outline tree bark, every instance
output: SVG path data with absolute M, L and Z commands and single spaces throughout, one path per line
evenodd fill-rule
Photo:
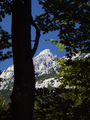
M 31 41 L 31 21 L 32 23 L 31 14 L 31 0 L 13 0 L 13 4 L 12 21 L 12 47 L 13 51 L 14 69 L 14 79 L 15 77 L 14 83 L 13 92 L 11 96 L 12 108 L 12 120 L 32 120 L 33 114 L 34 97 L 35 87 L 35 80 L 34 69 L 32 59 Z

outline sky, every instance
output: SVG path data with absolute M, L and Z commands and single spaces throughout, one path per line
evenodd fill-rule
M 58 33 L 59 31 L 50 32 L 46 34 L 43 34 L 42 30 L 41 33 L 41 34 L 38 47 L 36 52 L 34 56 L 34 57 L 36 56 L 42 51 L 46 49 L 50 49 L 50 52 L 54 55 L 58 55 L 56 56 L 60 58 L 64 56 L 65 56 L 65 51 L 59 51 L 58 47 L 54 46 L 54 44 L 53 44 L 44 40 L 48 39 L 46 40 L 51 39 L 58 39 Z M 32 0 L 32 15 L 34 20 L 35 18 L 35 16 L 38 15 L 42 14 L 44 12 L 42 8 L 41 7 L 43 6 L 39 5 L 38 0 Z M 0 25 L 1 25 L 3 29 L 7 31 L 11 34 L 11 22 L 12 24 L 11 20 L 12 22 L 11 15 L 6 15 L 6 17 L 2 20 L 4 21 L 0 23 Z M 6 60 L 2 62 L 0 62 L 0 70 L 2 71 L 6 69 L 10 66 L 13 65 L 13 60 L 12 58 L 7 60 Z M 35 37 L 35 30 L 32 26 L 32 30 L 31 34 L 33 40 Z

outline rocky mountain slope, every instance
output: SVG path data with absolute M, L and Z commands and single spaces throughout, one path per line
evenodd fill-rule
M 54 57 L 53 54 L 49 51 L 51 50 L 47 49 L 41 52 L 40 53 L 39 55 L 34 58 L 33 57 L 33 62 L 35 71 L 35 75 L 36 77 L 44 75 L 51 74 L 51 73 L 53 74 L 57 69 L 57 67 L 58 69 L 60 65 L 56 59 L 57 59 L 57 58 L 56 54 Z M 2 72 L 1 76 L 0 77 L 1 78 L 4 80 L 1 82 L 0 83 L 0 90 L 5 89 L 3 90 L 7 89 L 12 90 L 13 83 L 14 79 L 14 67 L 13 65 L 11 66 Z M 54 85 L 58 83 L 56 79 L 54 81 L 54 78 L 50 78 L 50 75 L 48 79 L 45 79 L 44 83 L 41 84 L 41 82 L 37 80 L 36 84 L 36 88 L 40 88 L 40 87 L 42 88 L 48 86 L 49 84 L 52 85 L 53 88 L 53 86 L 57 86 L 60 84 L 56 85 Z M 52 84 L 51 83 L 51 81 L 53 81 Z
M 54 71 L 56 71 L 56 70 L 59 66 L 59 64 L 57 60 L 56 61 L 57 57 L 56 54 L 54 57 L 53 54 L 49 51 L 51 50 L 47 49 L 41 52 L 40 53 L 40 54 L 33 59 L 34 66 L 35 70 L 35 74 L 36 76 L 46 74 L 48 74 Z
M 40 53 L 39 55 L 34 58 L 33 59 L 34 66 L 36 79 L 36 86 L 35 84 L 36 89 L 39 88 L 48 87 L 52 86 L 50 87 L 58 87 L 60 84 L 61 83 L 57 81 L 59 80 L 55 77 L 57 76 L 56 74 L 57 70 L 60 66 L 60 65 L 57 60 L 57 56 L 55 54 L 55 56 L 51 53 L 49 49 L 47 49 L 41 52 Z M 2 80 L 4 81 L 0 82 L 0 90 L 12 90 L 13 86 L 14 78 L 13 66 L 14 67 L 13 65 L 11 66 L 5 70 L 4 70 L 0 76 L 0 78 L 4 79 Z M 78 53 L 80 54 L 76 54 L 76 56 L 74 56 L 73 55 L 72 60 L 81 59 L 85 60 L 86 58 L 90 56 L 90 53 L 86 54 L 84 53 L 82 54 Z M 67 59 L 68 58 L 64 56 L 63 59 Z

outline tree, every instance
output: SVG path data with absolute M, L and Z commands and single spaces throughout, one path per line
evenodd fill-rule
M 32 57 L 37 48 L 39 37 L 39 32 L 40 32 L 37 25 L 33 21 L 30 12 L 31 14 L 31 9 L 30 4 L 31 4 L 30 0 L 25 1 L 25 0 L 21 1 L 13 0 L 13 4 L 12 23 L 12 41 L 14 62 L 15 68 L 14 66 L 15 76 L 15 81 L 14 86 L 13 93 L 11 97 L 12 102 L 13 120 L 17 119 L 18 120 L 22 119 L 23 120 L 32 119 L 33 104 L 34 96 L 34 72 L 33 68 Z M 89 40 L 90 36 L 89 26 L 90 28 L 89 21 L 89 0 L 84 1 L 80 0 L 79 1 L 75 0 L 53 0 L 55 1 L 49 0 L 39 0 L 42 5 L 45 12 L 43 15 L 41 15 L 36 19 L 40 27 L 44 32 L 44 33 L 55 30 L 59 30 L 60 31 L 59 36 L 58 34 L 60 40 L 55 40 L 51 41 L 54 42 L 58 45 L 59 42 L 61 46 L 63 43 L 68 53 L 69 58 L 70 57 L 75 53 L 79 51 L 84 52 L 90 52 L 90 48 L 89 50 L 90 45 Z M 31 49 L 31 23 L 36 29 L 36 33 L 38 33 L 36 36 L 36 40 L 35 45 L 33 49 Z M 72 61 L 68 61 L 67 64 L 70 65 Z M 63 76 L 64 78 L 65 80 L 65 76 Z M 70 81 L 69 80 L 69 85 L 70 83 Z M 6 3 L 7 0 L 5 0 Z M 67 73 L 63 74 L 66 75 L 66 74 Z M 67 96 L 64 97 L 67 98 Z M 3 16 L 3 11 L 2 14 Z M 72 76 L 69 76 L 71 77 L 70 80 Z M 83 106 L 79 107 L 80 108 Z
M 0 2 L 1 9 L 0 14 L 0 22 L 4 18 L 6 14 L 11 14 L 12 11 L 12 47 L 13 51 L 14 69 L 15 80 L 14 85 L 13 92 L 11 96 L 12 106 L 12 119 L 15 120 L 26 120 L 30 119 L 31 120 L 33 115 L 34 94 L 35 88 L 35 78 L 33 65 L 32 58 L 37 48 L 40 35 L 40 31 L 39 27 L 35 24 L 31 15 L 31 0 L 26 0 L 28 1 L 22 0 L 18 1 L 18 0 L 5 0 Z M 36 29 L 36 35 L 35 44 L 32 50 L 31 48 L 31 23 Z M 7 32 L 1 31 L 4 32 L 4 36 L 0 33 L 1 34 L 1 38 L 3 38 L 1 41 L 2 44 L 0 44 L 2 48 L 9 47 L 9 45 L 11 45 L 9 41 L 3 42 L 4 41 L 6 36 L 10 38 L 10 37 Z M 10 52 L 7 53 L 9 54 L 3 55 L 8 58 L 9 58 Z M 2 55 L 2 51 L 1 50 L 0 54 L 1 59 L 4 59 Z
M 40 89 L 36 90 L 36 105 L 34 109 L 34 120 L 43 120 L 41 119 L 46 120 L 52 120 L 50 119 L 57 120 L 72 120 L 69 115 L 66 114 L 69 112 L 71 112 L 72 105 L 75 103 L 73 101 L 68 99 L 66 100 L 62 95 L 62 90 L 58 89 L 60 88 L 53 89 L 55 90 L 50 90 L 46 88 L 42 88 L 44 89 Z
M 89 20 L 90 12 L 90 2 L 89 0 L 81 1 L 83 0 L 76 1 L 78 0 L 53 0 L 55 1 L 49 0 L 39 0 L 39 2 L 44 10 L 44 14 L 37 16 L 36 20 L 38 23 L 40 27 L 44 34 L 49 32 L 50 31 L 54 31 L 58 30 L 59 31 L 58 38 L 59 36 L 59 40 L 51 40 L 52 42 L 64 44 L 67 52 L 67 56 L 71 57 L 72 55 L 73 54 L 79 51 L 86 52 L 86 53 L 90 52 L 90 40 L 89 42 L 90 36 L 90 24 Z
M 82 57 L 83 59 L 79 60 L 79 59 L 71 61 L 66 60 L 57 58 L 61 65 L 60 67 L 60 70 L 63 70 L 57 75 L 59 76 L 59 80 L 62 84 L 58 88 L 50 90 L 45 88 L 36 90 L 35 102 L 34 111 L 34 119 L 37 120 L 52 120 L 50 119 L 57 120 L 86 120 L 90 119 L 90 80 L 90 59 L 90 54 L 88 54 L 88 56 L 86 58 Z M 80 54 L 83 56 L 85 56 L 85 54 Z M 71 62 L 68 64 L 66 63 Z
M 12 52 L 10 50 L 5 53 L 6 52 L 3 52 L 4 49 L 8 49 L 7 50 L 11 47 L 11 40 L 10 42 L 11 38 L 11 34 L 10 36 L 9 33 L 7 31 L 3 30 L 3 29 L 0 25 L 0 61 L 3 61 L 4 60 L 12 57 Z M 0 21 L 1 23 L 4 17 L 5 19 L 5 15 L 8 14 L 10 15 L 11 14 L 12 4 L 11 0 L 4 0 L 0 1 Z
M 61 68 L 62 70 L 62 72 L 58 75 L 63 77 L 58 80 L 63 84 L 58 88 L 62 89 L 66 88 L 66 92 L 63 93 L 64 98 L 67 99 L 73 100 L 74 104 L 72 108 L 71 109 L 72 115 L 71 119 L 86 120 L 90 119 L 89 115 L 90 113 L 90 80 L 89 82 L 90 78 L 90 73 L 89 75 L 90 67 L 89 69 L 90 65 L 90 56 L 86 57 L 86 59 L 80 59 L 79 61 L 79 59 L 71 61 L 58 59 L 61 64 L 60 70 Z M 69 93 L 68 94 L 68 89 L 70 89 Z
M 8 32 L 7 32 L 3 30 L 2 29 L 0 26 L 0 61 L 2 61 L 6 59 L 8 59 L 12 57 L 12 51 L 8 50 L 11 46 L 11 40 L 10 42 L 11 37 Z M 6 53 L 2 50 L 7 49 L 8 51 Z
M 10 58 L 12 57 L 12 51 L 11 51 L 8 49 L 12 46 L 11 41 L 11 35 L 9 35 L 9 33 L 7 31 L 3 30 L 3 29 L 0 25 L 0 62 Z M 11 8 L 12 2 L 7 0 L 3 0 L 5 1 L 0 1 L 0 21 L 1 23 L 4 17 L 5 19 L 5 15 L 8 14 L 10 15 L 11 13 Z M 3 80 L 1 79 L 0 79 L 1 82 Z M 0 73 L 1 75 L 1 71 L 0 69 Z
M 71 107 L 67 113 L 68 117 L 69 118 L 65 118 L 66 119 L 72 120 L 76 119 L 81 120 L 86 120 L 90 119 L 89 117 L 90 111 L 90 103 L 89 105 L 90 99 L 90 80 L 89 82 L 90 78 L 89 72 L 90 70 L 88 66 L 90 66 L 90 58 L 86 58 L 86 60 L 85 61 L 81 60 L 78 60 L 72 61 L 72 55 L 76 55 L 76 53 L 81 52 L 81 54 L 90 53 L 90 27 L 89 18 L 90 14 L 89 10 L 90 4 L 89 0 L 84 1 L 80 0 L 79 1 L 75 0 L 53 0 L 55 1 L 47 0 L 39 0 L 40 4 L 44 7 L 42 7 L 44 10 L 44 14 L 37 16 L 36 20 L 40 26 L 44 34 L 50 32 L 48 31 L 53 31 L 58 30 L 59 32 L 58 37 L 59 35 L 59 40 L 55 39 L 56 40 L 52 39 L 48 40 L 51 42 L 55 42 L 56 47 L 57 46 L 59 46 L 60 49 L 65 48 L 67 53 L 68 60 L 65 61 L 58 59 L 61 65 L 60 70 L 62 69 L 62 72 L 58 75 L 62 76 L 62 80 L 61 78 L 59 79 L 62 84 L 60 87 L 60 89 L 64 98 L 65 102 L 70 99 L 73 103 L 71 106 Z M 70 104 L 68 102 L 69 106 L 70 108 Z M 68 89 L 70 88 L 70 92 Z M 69 87 L 67 90 L 68 85 Z M 65 105 L 67 105 L 66 102 Z
M 11 96 L 12 105 L 13 119 L 14 120 L 28 120 L 28 119 L 32 120 L 33 112 L 34 99 L 35 85 L 35 78 L 33 65 L 32 58 L 37 48 L 38 43 L 40 35 L 40 31 L 38 26 L 35 23 L 32 18 L 31 13 L 31 0 L 25 0 L 21 1 L 13 0 L 12 20 L 12 45 L 13 51 L 14 69 L 14 73 L 15 79 L 14 83 L 13 92 Z M 31 23 L 36 29 L 36 37 L 35 44 L 33 49 L 31 49 Z

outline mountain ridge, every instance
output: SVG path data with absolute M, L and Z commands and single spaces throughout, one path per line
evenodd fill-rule
M 57 70 L 57 68 L 61 67 L 60 66 L 59 62 L 56 60 L 57 58 L 56 54 L 55 56 L 51 53 L 49 49 L 46 49 L 44 50 L 43 51 L 38 54 L 40 55 L 37 55 L 37 56 L 33 58 L 33 62 L 34 66 L 35 74 L 36 77 L 41 76 L 43 75 L 52 73 Z M 0 90 L 5 89 L 9 89 L 7 88 L 13 89 L 9 87 L 9 82 L 11 85 L 14 81 L 14 66 L 12 65 L 9 67 L 5 70 L 4 70 L 0 76 L 1 79 L 2 77 L 3 81 L 4 82 L 0 82 Z M 50 82 L 53 78 L 50 79 L 49 77 L 49 82 L 47 78 L 47 80 L 45 85 L 43 84 L 42 83 L 42 87 L 48 86 L 46 84 L 50 84 L 52 82 Z M 37 80 L 36 87 L 37 89 L 40 85 L 41 86 Z
M 56 78 L 57 74 L 56 76 L 57 69 L 60 67 L 60 63 L 57 60 L 57 56 L 52 54 L 49 49 L 46 49 L 41 52 L 34 58 L 33 59 L 34 67 L 35 71 L 35 75 L 37 79 L 36 82 L 36 86 L 35 84 L 36 89 L 46 87 L 48 86 L 57 87 L 62 83 L 58 82 L 58 78 Z M 12 90 L 13 86 L 14 78 L 14 73 L 13 68 L 14 66 L 13 65 L 9 67 L 5 70 L 4 70 L 0 76 L 0 78 L 3 78 L 3 80 L 4 81 L 0 82 L 0 90 L 1 90 L 5 89 L 4 90 L 8 89 Z M 78 60 L 82 59 L 84 60 L 88 57 L 90 56 L 90 53 L 86 54 L 86 53 L 81 54 L 79 53 L 77 54 L 75 55 L 77 56 L 73 56 L 72 59 L 73 60 L 77 60 L 78 58 Z M 65 56 L 61 58 L 65 59 L 69 59 Z M 41 76 L 41 80 L 40 78 Z
M 43 50 L 43 51 L 38 54 L 40 55 L 37 55 L 37 56 L 33 58 L 33 61 L 35 73 L 36 76 L 44 74 L 47 74 L 56 70 L 60 65 L 58 61 L 56 60 L 57 58 L 56 54 L 54 57 L 53 55 L 50 51 L 49 49 L 47 49 Z M 13 73 L 14 69 L 14 66 L 12 65 L 9 67 L 5 70 L 4 70 L 0 76 L 1 77 L 5 79 L 9 78 L 9 74 L 10 76 L 10 77 L 15 74 Z

